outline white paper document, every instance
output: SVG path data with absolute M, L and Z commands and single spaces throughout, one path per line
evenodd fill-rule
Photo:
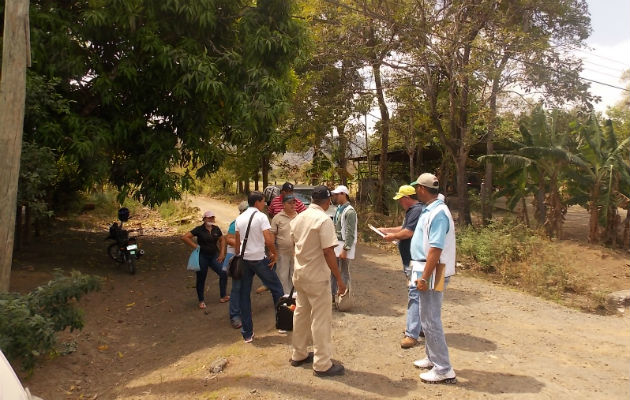
M 377 229 L 377 228 L 370 224 L 368 224 L 368 227 L 376 233 L 382 237 L 384 237 L 387 235 L 385 234 Z M 395 240 L 391 242 L 396 245 L 400 242 L 397 240 Z

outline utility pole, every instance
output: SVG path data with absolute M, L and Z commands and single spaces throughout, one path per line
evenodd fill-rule
M 26 69 L 30 64 L 29 0 L 6 0 L 4 10 L 4 23 L 2 65 L 0 80 L 0 196 L 1 200 L 0 205 L 0 292 L 7 292 L 9 288 L 13 251 L 16 209 L 17 191 L 22 143 L 26 87 Z

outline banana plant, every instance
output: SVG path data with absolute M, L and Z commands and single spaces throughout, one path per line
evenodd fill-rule
M 619 143 L 610 120 L 605 121 L 603 131 L 595 116 L 591 116 L 586 124 L 582 125 L 579 131 L 581 142 L 579 149 L 577 168 L 568 175 L 571 181 L 570 190 L 572 196 L 572 202 L 583 205 L 589 212 L 589 242 L 597 244 L 600 240 L 600 226 L 605 227 L 607 242 L 614 242 L 616 238 L 616 230 L 619 220 L 618 207 L 624 204 L 627 209 L 630 196 L 630 166 L 628 159 L 630 137 Z
M 557 122 L 559 116 L 558 111 L 554 111 L 549 114 L 539 105 L 533 110 L 529 119 L 520 125 L 521 141 L 512 141 L 515 150 L 507 153 L 483 156 L 478 159 L 482 162 L 491 162 L 496 165 L 504 167 L 498 179 L 506 182 L 505 188 L 496 195 L 508 195 L 508 206 L 515 206 L 520 200 L 523 204 L 525 197 L 531 194 L 534 198 L 535 217 L 544 227 L 549 236 L 558 236 L 567 210 L 566 201 L 560 192 L 561 181 L 564 171 L 568 165 L 575 161 L 575 157 L 567 148 L 567 144 L 570 139 L 568 132 L 559 128 Z

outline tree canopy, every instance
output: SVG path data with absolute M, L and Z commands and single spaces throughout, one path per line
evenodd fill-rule
M 120 189 L 122 196 L 130 195 L 152 205 L 176 197 L 192 182 L 191 170 L 202 176 L 216 170 L 224 159 L 226 146 L 265 142 L 285 112 L 296 83 L 291 67 L 300 53 L 305 32 L 302 23 L 293 17 L 294 5 L 291 0 L 132 0 L 63 2 L 48 0 L 31 1 L 31 41 L 33 64 L 28 83 L 29 97 L 25 128 L 25 140 L 49 147 L 59 156 L 76 166 L 76 178 L 81 185 L 109 181 Z

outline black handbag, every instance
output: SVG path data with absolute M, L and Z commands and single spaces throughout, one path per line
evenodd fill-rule
M 228 275 L 233 279 L 238 280 L 242 279 L 243 270 L 242 263 L 245 250 L 252 221 L 256 211 L 254 211 L 251 216 L 249 220 L 241 251 L 239 255 L 234 255 L 230 260 L 228 264 Z
M 293 318 L 296 301 L 293 297 L 294 290 L 293 286 L 288 297 L 284 296 L 279 299 L 276 305 L 276 329 L 288 331 L 293 331 Z

